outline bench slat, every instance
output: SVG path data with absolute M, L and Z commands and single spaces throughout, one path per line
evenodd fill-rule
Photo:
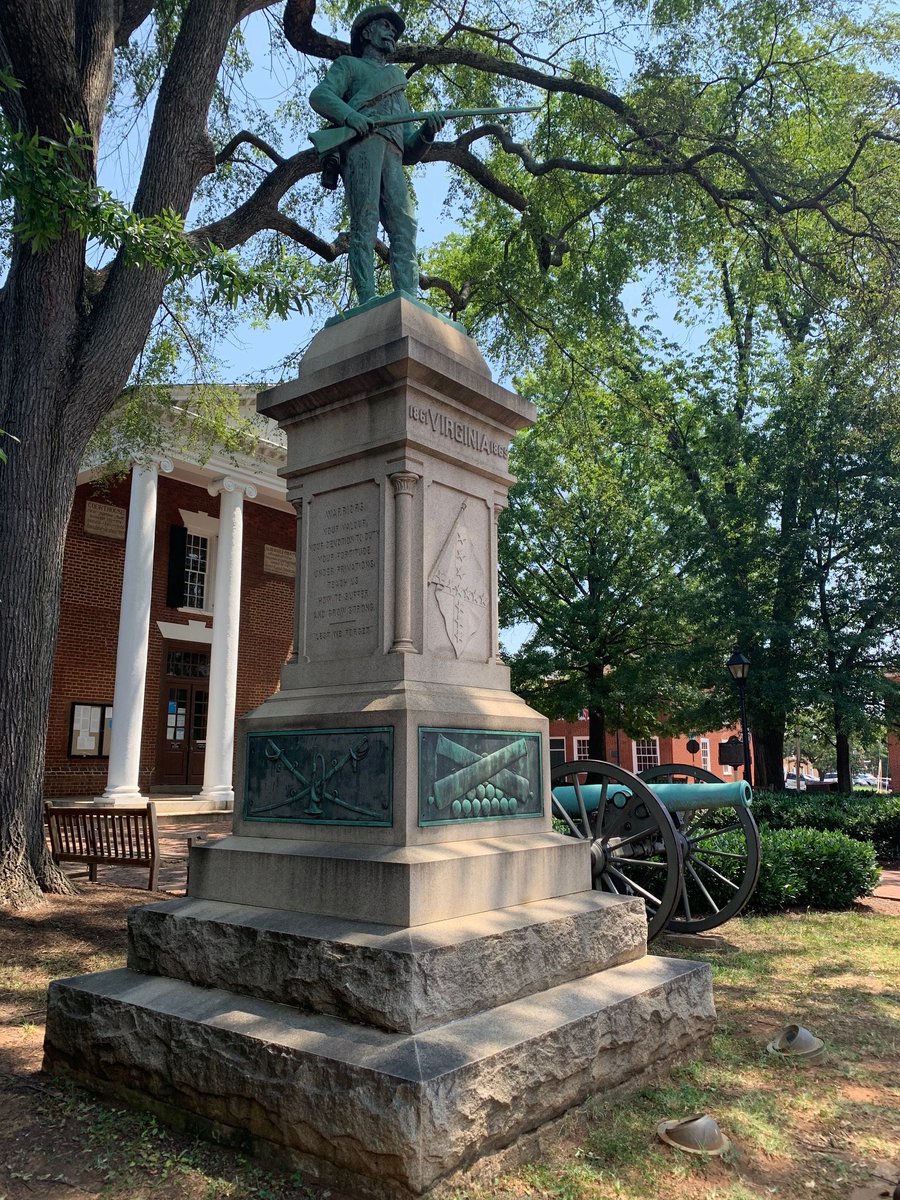
M 96 865 L 113 864 L 132 866 L 150 867 L 149 890 L 156 890 L 159 865 L 159 842 L 155 806 L 152 801 L 139 808 L 103 808 L 79 809 L 59 808 L 47 801 L 45 809 L 53 857 L 55 862 L 80 862 L 89 866 L 91 879 L 96 880 Z

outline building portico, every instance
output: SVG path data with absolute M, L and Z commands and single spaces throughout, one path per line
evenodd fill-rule
M 204 463 L 173 454 L 134 465 L 127 478 L 101 487 L 88 469 L 80 476 L 67 537 L 61 615 L 48 734 L 45 794 L 123 805 L 138 803 L 152 795 L 194 796 L 204 811 L 231 808 L 235 718 L 272 692 L 291 647 L 294 576 L 296 570 L 294 514 L 278 471 L 285 457 L 277 429 L 266 427 L 252 456 L 215 455 Z

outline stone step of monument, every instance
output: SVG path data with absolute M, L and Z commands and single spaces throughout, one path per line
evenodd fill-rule
M 231 990 L 396 1031 L 417 1032 L 643 956 L 646 952 L 646 919 L 643 900 L 590 891 L 407 929 L 298 913 L 184 898 L 135 908 L 129 916 L 129 966 L 138 971 Z
M 223 1137 L 304 1171 L 307 1181 L 343 1188 L 351 1196 L 381 1200 L 420 1196 L 442 1178 L 502 1148 L 595 1093 L 644 1079 L 708 1038 L 716 1024 L 708 965 L 648 956 L 417 1034 L 392 1033 L 226 991 L 119 969 L 50 984 L 44 1067 L 97 1091 L 123 1099 L 206 1134 Z
M 417 926 L 584 891 L 590 887 L 590 846 L 584 841 L 547 831 L 414 845 L 396 846 L 357 842 L 300 841 L 286 837 L 234 836 L 191 848 L 189 896 L 199 899 L 303 912 L 404 927 Z

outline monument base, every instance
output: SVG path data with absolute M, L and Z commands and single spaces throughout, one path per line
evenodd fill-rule
M 440 1180 L 509 1145 L 594 1094 L 640 1081 L 711 1034 L 715 1021 L 708 965 L 646 956 L 633 943 L 612 954 L 636 952 L 642 956 L 409 1034 L 217 988 L 121 969 L 51 984 L 44 1066 L 101 1093 L 152 1111 L 170 1122 L 243 1147 L 301 1170 L 307 1179 L 373 1200 L 403 1200 L 424 1195 Z M 376 960 L 397 951 L 401 931 L 381 930 L 388 947 Z M 489 982 L 470 962 L 469 979 L 477 991 Z M 431 949 L 447 942 L 448 930 L 435 929 Z M 569 939 L 579 940 L 577 921 L 570 922 Z M 626 899 L 625 927 L 636 910 Z M 372 965 L 372 980 L 382 980 L 381 965 Z M 359 953 L 367 938 L 355 930 Z M 615 920 L 614 902 L 602 915 Z M 413 932 L 428 940 L 429 926 Z M 178 920 L 177 901 L 167 919 Z M 466 991 L 457 981 L 456 1000 Z

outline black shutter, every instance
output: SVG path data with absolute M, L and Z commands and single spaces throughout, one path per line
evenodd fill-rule
M 185 602 L 185 571 L 187 536 L 187 528 L 182 525 L 172 525 L 170 529 L 167 592 L 167 606 L 177 608 L 183 606 Z

